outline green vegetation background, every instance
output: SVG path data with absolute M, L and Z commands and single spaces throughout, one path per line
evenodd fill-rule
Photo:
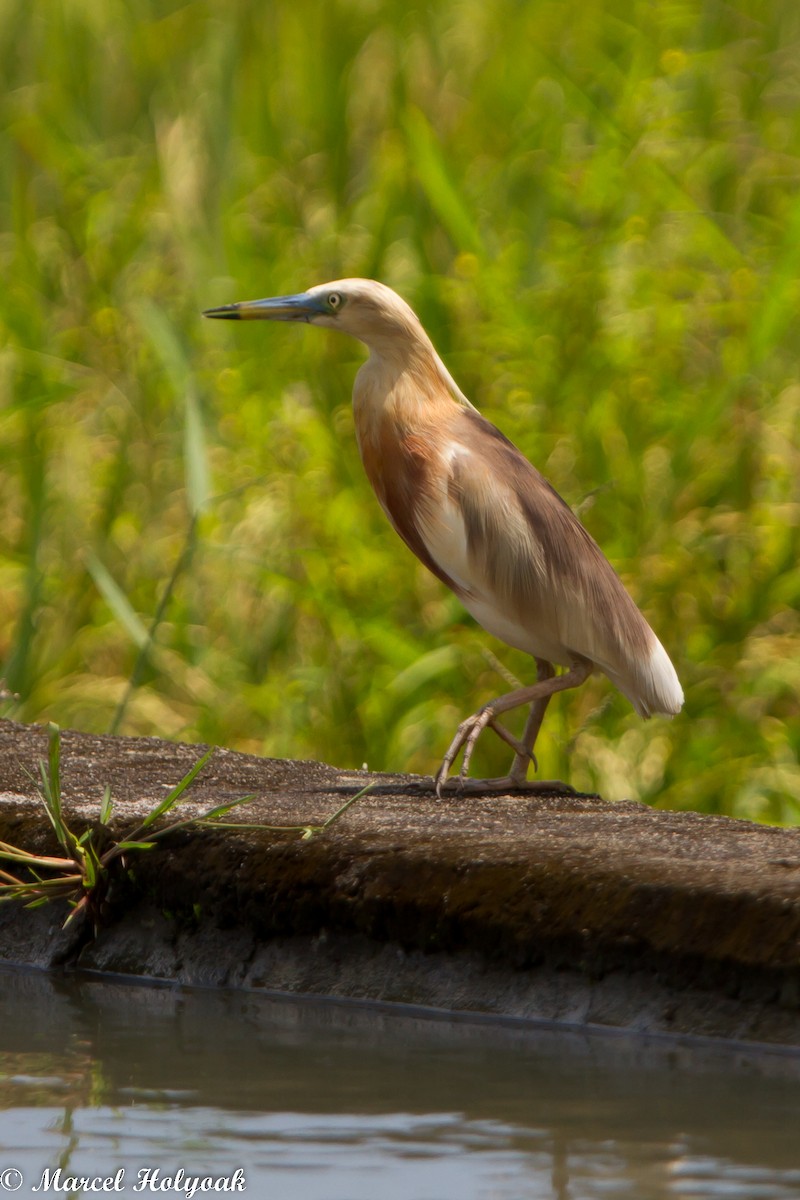
M 0 513 L 0 653 L 8 686 L 21 697 L 3 710 L 24 720 L 200 740 L 273 755 L 322 758 L 341 766 L 431 772 L 460 717 L 506 686 L 497 666 L 529 680 L 532 663 L 486 636 L 391 533 L 362 475 L 353 435 L 349 394 L 362 351 L 356 342 L 306 327 L 211 324 L 197 315 L 211 305 L 291 291 L 346 274 L 382 278 L 412 301 L 461 387 L 546 473 L 605 548 L 676 661 L 688 698 L 680 718 L 642 723 L 602 677 L 555 702 L 540 741 L 541 771 L 606 795 L 788 822 L 800 818 L 798 485 L 800 196 L 800 7 L 795 0 L 450 1 L 422 6 L 399 0 L 52 0 L 0 2 Z M 505 771 L 507 750 L 485 738 L 475 770 Z

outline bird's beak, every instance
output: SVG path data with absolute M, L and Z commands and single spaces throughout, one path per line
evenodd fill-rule
M 202 315 L 211 318 L 246 320 L 253 319 L 288 321 L 308 321 L 326 311 L 318 298 L 309 293 L 300 294 L 236 303 L 206 310 Z

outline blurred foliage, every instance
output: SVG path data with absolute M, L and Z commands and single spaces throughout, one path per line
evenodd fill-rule
M 539 743 L 541 771 L 607 795 L 791 823 L 800 817 L 798 563 L 800 378 L 797 325 L 800 255 L 800 13 L 796 0 L 584 0 L 579 12 L 557 0 L 448 0 L 429 6 L 398 0 L 102 0 L 0 0 L 0 199 L 0 651 L 17 718 L 201 740 L 273 755 L 320 758 L 345 766 L 431 772 L 460 717 L 504 687 L 493 654 L 517 677 L 531 679 L 531 661 L 491 641 L 389 531 L 359 467 L 348 398 L 361 347 L 318 329 L 202 323 L 201 308 L 299 289 L 342 274 L 380 277 L 411 300 L 462 388 L 545 472 L 605 548 L 671 653 L 687 690 L 684 715 L 642 723 L 602 677 L 555 701 Z M 486 737 L 474 768 L 503 773 L 508 750 Z

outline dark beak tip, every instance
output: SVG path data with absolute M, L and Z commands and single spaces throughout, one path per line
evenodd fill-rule
M 239 319 L 240 315 L 238 309 L 238 305 L 229 305 L 202 311 L 201 316 L 214 319 Z

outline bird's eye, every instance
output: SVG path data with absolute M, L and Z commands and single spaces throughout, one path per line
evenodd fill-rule
M 333 292 L 328 295 L 327 302 L 330 309 L 336 311 L 342 306 L 343 298 L 341 294 L 337 292 Z

